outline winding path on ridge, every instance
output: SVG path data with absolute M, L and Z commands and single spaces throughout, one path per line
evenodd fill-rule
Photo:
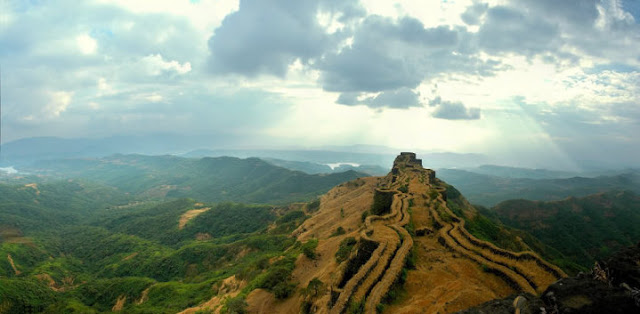
M 413 243 L 411 236 L 404 227 L 410 220 L 410 215 L 408 211 L 408 201 L 409 195 L 398 190 L 397 184 L 389 189 L 377 189 L 381 192 L 386 193 L 390 192 L 394 193 L 392 203 L 390 207 L 390 213 L 382 216 L 376 215 L 370 215 L 365 220 L 365 227 L 361 234 L 361 239 L 378 243 L 378 247 L 374 251 L 369 259 L 345 285 L 330 313 L 342 313 L 351 299 L 360 302 L 366 299 L 365 308 L 365 313 L 375 313 L 375 309 L 391 286 L 400 275 L 407 256 L 411 250 Z
M 525 292 L 535 294 L 542 292 L 550 284 L 567 275 L 559 268 L 545 261 L 533 252 L 516 253 L 499 248 L 491 243 L 476 238 L 465 229 L 465 220 L 453 213 L 447 205 L 445 189 L 441 181 L 435 178 L 435 173 L 417 164 L 410 164 L 411 161 L 394 163 L 394 171 L 383 180 L 376 191 L 382 193 L 394 193 L 389 213 L 381 216 L 371 215 L 366 218 L 364 227 L 360 234 L 361 241 L 370 241 L 378 244 L 369 258 L 346 283 L 343 288 L 335 291 L 339 293 L 330 313 L 345 313 L 349 304 L 364 304 L 364 313 L 376 313 L 376 308 L 401 274 L 407 257 L 413 248 L 414 240 L 405 227 L 411 222 L 410 203 L 413 211 L 424 211 L 420 215 L 429 217 L 429 236 L 437 240 L 435 250 L 448 250 L 454 252 L 457 256 L 479 266 L 486 275 L 518 292 Z

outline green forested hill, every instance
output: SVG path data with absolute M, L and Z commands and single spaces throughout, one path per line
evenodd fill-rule
M 491 210 L 506 225 L 528 232 L 544 243 L 555 248 L 575 262 L 587 267 L 592 266 L 594 261 L 608 256 L 620 248 L 631 245 L 640 241 L 640 197 L 631 191 L 601 193 L 579 198 L 572 197 L 559 201 L 547 201 L 511 200 L 500 203 Z
M 453 185 L 462 192 L 471 203 L 486 206 L 494 206 L 503 201 L 514 199 L 523 199 L 547 201 L 554 200 L 560 200 L 571 196 L 580 197 L 603 192 L 625 190 L 629 190 L 640 194 L 640 173 L 636 170 L 630 170 L 624 173 L 606 176 L 590 177 L 578 177 L 555 179 L 538 179 L 511 177 L 502 177 L 497 175 L 505 175 L 504 171 L 500 172 L 496 171 L 495 175 L 482 174 L 458 169 L 441 169 L 437 171 L 438 177 Z
M 200 203 L 190 199 L 180 199 L 164 202 L 147 202 L 129 203 L 128 196 L 111 187 L 62 181 L 55 183 L 29 185 L 0 185 L 0 313 L 86 313 L 109 312 L 119 298 L 127 298 L 122 311 L 126 313 L 174 313 L 209 299 L 217 292 L 211 287 L 232 275 L 249 283 L 248 289 L 260 287 L 285 295 L 291 292 L 290 275 L 295 259 L 305 246 L 289 235 L 306 217 L 303 204 L 281 207 L 228 203 L 214 204 Z M 182 216 L 189 210 L 203 210 L 180 226 Z M 147 301 L 138 303 L 144 294 Z
M 281 204 L 297 201 L 305 201 L 325 192 L 336 185 L 366 175 L 352 171 L 322 175 L 312 175 L 275 166 L 256 158 L 243 159 L 228 157 L 193 159 L 170 156 L 118 155 L 101 159 L 71 159 L 44 161 L 37 164 L 31 171 L 73 178 L 82 178 L 115 187 L 122 191 L 131 193 L 139 197 L 159 199 L 166 197 L 175 198 L 188 197 L 206 201 L 230 201 L 256 203 L 274 203 Z

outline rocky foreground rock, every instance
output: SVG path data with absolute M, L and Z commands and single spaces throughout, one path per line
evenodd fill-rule
M 467 314 L 493 313 L 497 314 L 530 313 L 640 313 L 640 242 L 636 246 L 625 248 L 607 260 L 596 264 L 590 273 L 582 273 L 574 277 L 561 279 L 549 286 L 540 297 L 528 294 L 514 295 L 504 299 L 494 300 L 473 308 L 459 312 Z

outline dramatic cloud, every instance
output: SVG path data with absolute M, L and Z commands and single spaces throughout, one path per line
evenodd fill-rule
M 476 120 L 481 118 L 480 109 L 478 108 L 468 108 L 461 102 L 442 101 L 442 97 L 438 96 L 430 101 L 429 102 L 429 106 L 435 107 L 435 111 L 432 113 L 433 117 L 441 119 L 454 120 Z
M 324 89 L 329 91 L 352 92 L 375 92 L 398 89 L 402 87 L 415 88 L 426 76 L 424 65 L 429 52 L 434 53 L 439 49 L 454 46 L 457 42 L 457 33 L 445 27 L 441 27 L 433 29 L 425 29 L 421 22 L 412 18 L 404 18 L 396 22 L 390 19 L 377 16 L 370 16 L 363 21 L 354 35 L 352 44 L 338 52 L 329 54 L 319 63 L 318 68 L 322 71 L 321 80 Z
M 538 0 L 377 1 L 365 0 L 205 0 L 145 1 L 141 0 L 33 1 L 0 1 L 0 56 L 2 62 L 2 141 L 40 135 L 65 136 L 99 136 L 161 132 L 220 134 L 234 133 L 230 138 L 252 142 L 269 137 L 267 144 L 298 145 L 371 144 L 443 150 L 504 152 L 518 148 L 546 151 L 550 149 L 567 160 L 586 157 L 598 159 L 604 156 L 588 147 L 604 147 L 620 156 L 638 151 L 640 139 L 629 135 L 639 133 L 640 117 L 640 3 L 634 0 L 594 0 L 572 1 Z M 402 137 L 403 131 L 392 126 L 400 121 L 411 128 L 412 137 Z
M 558 49 L 558 29 L 556 25 L 526 14 L 518 10 L 502 6 L 490 8 L 486 14 L 486 21 L 480 27 L 477 37 L 479 46 L 484 50 L 490 53 L 515 53 L 527 55 Z
M 238 11 L 233 13 L 226 17 L 209 41 L 209 45 L 211 52 L 211 69 L 216 73 L 235 73 L 250 76 L 264 73 L 282 77 L 286 74 L 288 66 L 298 58 L 306 63 L 310 59 L 322 53 L 328 40 L 324 30 L 317 22 L 316 15 L 318 8 L 317 1 L 304 0 L 300 1 L 272 0 L 242 0 Z

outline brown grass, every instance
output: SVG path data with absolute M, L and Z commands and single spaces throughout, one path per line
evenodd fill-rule
M 148 300 L 148 294 L 151 288 L 151 286 L 147 288 L 141 293 L 141 294 L 140 298 L 134 302 L 138 305 L 140 305 L 142 304 Z
M 126 302 L 127 298 L 125 295 L 120 295 L 117 299 L 115 304 L 112 308 L 112 312 L 118 312 L 122 310 Z
M 485 243 L 470 235 L 464 228 L 464 219 L 478 215 L 474 208 L 465 202 L 464 217 L 458 217 L 449 210 L 443 197 L 445 190 L 441 182 L 437 179 L 431 181 L 424 179 L 432 175 L 431 171 L 415 167 L 400 168 L 396 176 L 390 174 L 385 177 L 359 179 L 357 183 L 346 183 L 334 188 L 322 197 L 319 209 L 293 233 L 301 243 L 313 238 L 318 239 L 317 258 L 313 260 L 300 256 L 297 260 L 291 281 L 298 282 L 297 291 L 288 299 L 279 302 L 268 290 L 256 289 L 248 295 L 249 313 L 298 313 L 304 299 L 299 292 L 316 276 L 326 285 L 326 289 L 312 302 L 318 313 L 340 313 L 346 310 L 350 302 L 365 301 L 365 312 L 374 313 L 378 304 L 401 273 L 408 255 L 414 249 L 416 256 L 416 269 L 409 270 L 404 287 L 406 294 L 385 309 L 390 313 L 449 313 L 461 310 L 498 298 L 505 297 L 518 291 L 536 292 L 531 283 L 539 289 L 545 288 L 554 277 L 548 270 L 548 264 L 534 254 L 510 252 Z M 337 263 L 334 256 L 342 240 L 347 237 L 377 242 L 378 246 L 367 260 L 346 283 L 342 289 L 337 288 L 348 262 Z M 363 223 L 360 215 L 371 208 L 375 189 L 396 191 L 391 207 L 391 212 L 382 216 L 368 216 Z M 411 221 L 415 229 L 428 228 L 433 231 L 413 239 L 404 227 Z M 345 235 L 331 236 L 339 225 L 347 231 Z M 337 295 L 334 306 L 330 307 L 331 291 Z M 406 185 L 408 189 L 407 193 L 402 193 L 399 188 Z M 442 227 L 434 229 L 434 221 Z M 438 197 L 432 199 L 434 189 Z M 446 221 L 441 215 L 449 217 Z M 409 201 L 412 205 L 409 212 Z
M 129 255 L 123 258 L 122 261 L 127 261 L 133 258 L 139 254 L 138 252 L 133 252 L 135 253 L 132 253 Z
M 196 209 L 189 210 L 182 215 L 181 216 L 179 220 L 179 222 L 178 229 L 182 230 L 188 221 L 209 210 L 210 210 L 210 207 L 206 208 Z
M 36 193 L 36 195 L 40 195 L 40 190 L 39 192 L 38 185 L 35 183 L 29 183 L 31 184 L 26 184 L 23 186 L 28 187 L 34 189 Z
M 8 261 L 13 269 L 16 276 L 21 274 L 21 271 L 17 269 L 16 265 L 10 254 L 7 254 L 7 257 Z

